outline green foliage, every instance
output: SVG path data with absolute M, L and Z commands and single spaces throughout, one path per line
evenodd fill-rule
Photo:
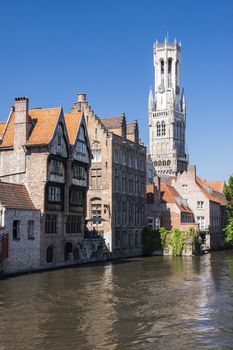
M 171 241 L 171 232 L 167 230 L 163 227 L 162 226 L 159 230 L 161 240 L 161 244 L 163 249 L 166 248 L 170 245 Z
M 177 228 L 173 228 L 175 229 L 172 229 L 171 239 L 171 243 L 173 255 L 177 256 L 181 256 L 182 254 L 182 253 L 186 239 L 186 235 L 178 229 Z
M 144 256 L 150 255 L 156 250 L 162 250 L 162 249 L 159 230 L 152 230 L 148 228 L 144 228 L 142 232 L 142 252 Z
M 228 184 L 225 184 L 224 191 L 225 196 L 228 202 L 227 207 L 231 209 L 233 209 L 233 175 L 229 177 Z
M 227 221 L 226 225 L 224 229 L 225 235 L 225 242 L 229 245 L 233 245 L 233 176 L 230 176 L 228 182 L 228 184 L 225 184 L 224 191 L 225 196 L 228 202 L 226 208 L 227 217 Z
M 229 218 L 228 217 L 228 221 L 226 226 L 224 230 L 226 235 L 225 238 L 225 240 L 228 244 L 233 245 L 233 217 Z
M 193 245 L 193 253 L 195 250 L 195 248 L 198 243 L 198 236 L 196 231 L 191 227 L 188 232 L 184 234 L 180 229 L 175 228 L 171 230 L 166 230 L 163 226 L 158 230 L 152 230 L 148 228 L 144 228 L 142 232 L 142 239 L 143 255 L 151 255 L 155 250 L 162 251 L 170 247 L 172 248 L 172 252 L 174 256 L 178 256 L 182 255 L 185 244 L 190 243 Z

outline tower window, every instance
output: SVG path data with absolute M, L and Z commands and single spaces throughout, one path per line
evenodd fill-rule
M 159 122 L 157 124 L 157 136 L 161 136 L 161 126 Z
M 166 134 L 166 126 L 164 121 L 163 120 L 161 124 L 162 126 L 162 136 L 165 136 Z
M 164 62 L 165 61 L 161 60 L 161 74 L 164 74 Z
M 168 74 L 171 74 L 172 66 L 172 60 L 170 57 L 168 60 Z

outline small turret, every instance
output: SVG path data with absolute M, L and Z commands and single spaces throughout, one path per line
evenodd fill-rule
M 186 101 L 184 93 L 184 89 L 182 90 L 181 105 L 181 110 L 185 115 L 186 113 Z
M 151 111 L 153 110 L 154 104 L 154 100 L 153 95 L 152 88 L 151 86 L 149 91 L 148 106 L 148 110 Z

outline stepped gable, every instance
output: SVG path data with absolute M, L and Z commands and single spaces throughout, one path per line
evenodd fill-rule
M 71 113 L 67 113 L 64 115 L 65 119 L 66 126 L 70 144 L 73 145 L 74 145 L 79 128 L 81 119 L 82 117 L 82 112 L 73 112 Z
M 0 201 L 2 205 L 8 208 L 14 209 L 29 210 L 36 210 L 36 209 L 25 186 L 23 185 L 4 182 L 0 181 Z
M 47 145 L 51 140 L 54 134 L 58 119 L 60 115 L 61 111 L 61 106 L 56 108 L 38 109 L 31 109 L 28 113 L 29 117 L 32 127 L 28 141 L 26 143 L 27 146 L 38 145 Z M 15 118 L 14 111 L 10 116 L 5 129 L 0 147 L 1 148 L 9 147 L 13 147 L 14 141 Z

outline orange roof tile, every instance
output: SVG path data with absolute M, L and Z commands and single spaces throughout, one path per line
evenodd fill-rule
M 0 147 L 13 147 L 13 141 L 14 127 L 15 121 L 14 123 L 15 118 L 14 117 L 14 113 L 12 113 L 7 123 L 6 122 L 6 127 L 3 135 L 3 139 L 1 144 Z
M 209 190 L 205 187 L 208 186 L 207 183 L 205 183 L 202 179 L 197 176 L 196 177 L 196 182 L 202 191 L 208 199 L 212 201 L 217 203 L 222 204 L 220 200 L 217 196 L 215 196 L 213 192 L 211 193 L 207 191 Z
M 182 203 L 178 203 L 178 198 L 182 198 L 181 197 L 174 187 L 171 186 L 165 183 L 161 183 L 161 189 L 162 195 L 161 199 L 166 202 L 169 203 L 173 203 L 177 205 L 181 212 L 192 213 L 192 212 L 187 206 Z
M 75 142 L 81 119 L 82 115 L 81 111 L 76 113 L 68 113 L 64 115 L 65 119 L 66 126 L 68 134 L 70 144 L 73 145 Z
M 2 134 L 6 125 L 6 122 L 0 122 L 0 134 Z
M 40 109 L 35 109 L 29 110 L 29 118 L 31 118 L 33 125 L 31 133 L 28 140 L 26 144 L 29 145 L 43 145 L 48 144 L 53 136 L 58 119 L 60 115 L 61 109 L 60 107 L 56 108 Z M 0 147 L 13 147 L 14 141 L 15 116 L 13 112 L 12 113 L 9 119 L 3 136 L 3 140 Z
M 209 181 L 202 179 L 205 183 L 216 191 L 222 193 L 223 193 L 224 189 L 224 185 L 225 185 L 224 181 Z
M 27 140 L 27 145 L 45 145 L 49 143 L 52 138 L 60 115 L 61 110 L 60 106 L 56 108 L 40 109 L 35 109 L 29 110 L 29 115 L 31 118 L 34 124 L 31 134 L 28 141 Z
M 33 203 L 25 186 L 24 185 L 8 183 L 0 181 L 0 200 L 2 204 L 6 207 L 13 209 L 36 210 L 36 209 Z

